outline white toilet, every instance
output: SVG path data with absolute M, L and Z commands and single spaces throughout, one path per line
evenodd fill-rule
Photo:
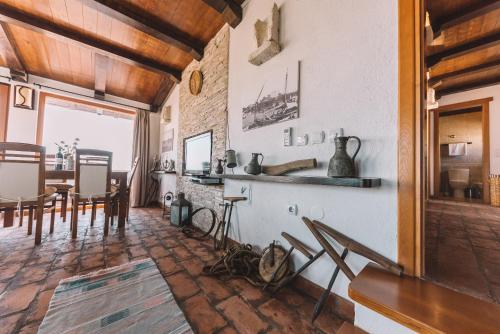
M 469 185 L 469 176 L 470 172 L 469 169 L 450 169 L 448 171 L 449 179 L 449 183 L 454 192 L 452 197 L 459 198 L 464 198 L 464 191 Z

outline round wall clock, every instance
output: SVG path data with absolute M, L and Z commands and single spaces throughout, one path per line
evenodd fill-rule
M 197 95 L 201 92 L 203 84 L 203 75 L 201 71 L 197 70 L 196 70 L 192 72 L 190 77 L 189 84 L 191 94 L 196 96 Z

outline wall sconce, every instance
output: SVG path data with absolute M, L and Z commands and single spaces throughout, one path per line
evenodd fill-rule
M 164 123 L 170 123 L 171 119 L 171 106 L 165 106 L 161 114 L 161 122 Z
M 15 88 L 14 103 L 14 107 L 22 108 L 31 110 L 34 109 L 34 89 L 30 87 L 20 85 L 16 85 Z

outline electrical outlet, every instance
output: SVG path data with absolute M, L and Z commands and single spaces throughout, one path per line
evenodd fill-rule
M 287 206 L 287 210 L 288 214 L 293 215 L 295 215 L 295 217 L 298 213 L 298 208 L 296 204 L 291 204 Z
M 319 220 L 320 219 L 324 218 L 324 211 L 321 207 L 317 206 L 312 206 L 310 210 L 310 214 L 311 218 Z
M 316 131 L 312 133 L 311 140 L 312 144 L 321 144 L 324 142 L 325 136 L 325 132 L 323 131 Z
M 296 141 L 297 146 L 306 146 L 308 143 L 309 136 L 307 134 L 303 134 L 305 135 L 297 136 Z

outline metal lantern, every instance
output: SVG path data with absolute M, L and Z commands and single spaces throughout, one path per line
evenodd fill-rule
M 187 225 L 191 223 L 192 209 L 192 204 L 185 199 L 185 193 L 180 192 L 176 200 L 172 202 L 171 207 L 171 215 L 170 213 L 171 219 L 171 224 L 179 226 Z

